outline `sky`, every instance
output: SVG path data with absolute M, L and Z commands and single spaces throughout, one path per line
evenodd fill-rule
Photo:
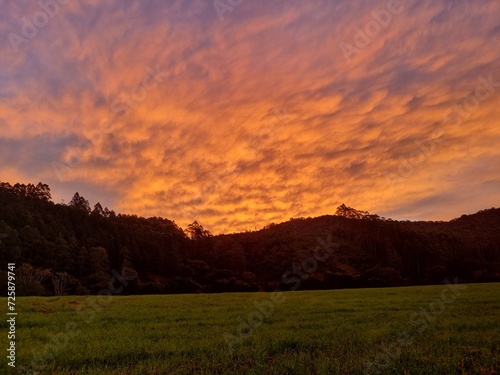
M 0 182 L 49 183 L 55 203 L 68 202 L 76 191 L 89 200 L 123 213 L 170 218 L 184 228 L 195 219 L 215 234 L 256 229 L 293 218 L 333 214 L 340 203 L 394 219 L 445 220 L 500 205 L 500 1 L 489 0 L 313 0 L 303 1 L 223 0 L 161 1 L 101 0 L 66 0 L 16 1 L 0 0 Z

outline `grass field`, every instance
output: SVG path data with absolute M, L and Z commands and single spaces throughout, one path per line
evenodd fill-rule
M 445 284 L 435 286 L 375 289 L 292 292 L 276 295 L 261 293 L 239 294 L 41 298 L 17 298 L 16 366 L 38 369 L 40 374 L 363 374 L 367 373 L 400 374 L 500 374 L 500 284 L 479 284 L 448 288 Z M 8 349 L 7 324 L 4 318 L 0 329 L 5 333 L 4 346 Z M 0 372 L 10 373 L 5 356 Z

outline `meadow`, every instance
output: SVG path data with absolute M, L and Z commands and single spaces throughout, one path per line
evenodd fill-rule
M 280 294 L 258 293 L 134 296 L 17 298 L 16 349 L 16 365 L 19 373 L 63 374 L 335 374 L 500 374 L 500 283 L 485 284 L 445 285 L 371 289 L 289 292 Z M 7 348 L 7 324 L 4 319 L 0 327 Z M 4 357 L 0 373 L 16 373 L 8 368 Z

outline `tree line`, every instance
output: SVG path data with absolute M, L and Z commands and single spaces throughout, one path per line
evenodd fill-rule
M 93 294 L 107 287 L 112 271 L 128 281 L 123 294 L 182 293 L 207 293 L 268 290 L 289 288 L 282 274 L 288 269 L 300 269 L 302 262 L 313 254 L 320 238 L 329 234 L 338 246 L 334 254 L 310 273 L 301 275 L 300 289 L 320 289 L 441 283 L 445 277 L 459 277 L 463 282 L 500 281 L 500 236 L 497 230 L 500 226 L 500 209 L 489 209 L 448 222 L 413 222 L 395 221 L 342 205 L 336 209 L 335 214 L 314 218 L 295 218 L 280 224 L 271 224 L 258 231 L 214 236 L 196 221 L 183 230 L 174 221 L 157 217 L 148 218 L 119 214 L 98 203 L 93 206 L 77 192 L 68 204 L 55 204 L 52 200 L 49 186 L 41 183 L 29 185 L 0 183 L 0 245 L 1 283 L 5 283 L 6 264 L 15 262 L 20 295 Z

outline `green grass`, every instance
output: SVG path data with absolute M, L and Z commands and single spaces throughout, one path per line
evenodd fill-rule
M 378 372 L 385 374 L 500 374 L 500 284 L 467 285 L 454 300 L 442 305 L 434 303 L 435 313 L 429 303 L 441 298 L 444 286 L 297 292 L 284 293 L 282 302 L 274 305 L 274 311 L 257 327 L 239 327 L 239 320 L 257 312 L 254 301 L 270 301 L 270 293 L 204 295 L 116 296 L 103 303 L 94 297 L 17 298 L 17 366 L 43 365 L 42 374 L 365 374 L 367 361 L 385 364 Z M 230 349 L 225 337 L 237 334 L 238 328 L 246 337 Z M 5 357 L 0 372 L 9 373 Z M 7 326 L 4 318 L 0 330 L 7 333 Z M 371 367 L 371 373 L 377 373 L 377 367 Z M 406 331 L 408 340 L 401 341 Z M 455 295 L 449 292 L 446 299 Z M 7 348 L 6 333 L 4 343 Z

